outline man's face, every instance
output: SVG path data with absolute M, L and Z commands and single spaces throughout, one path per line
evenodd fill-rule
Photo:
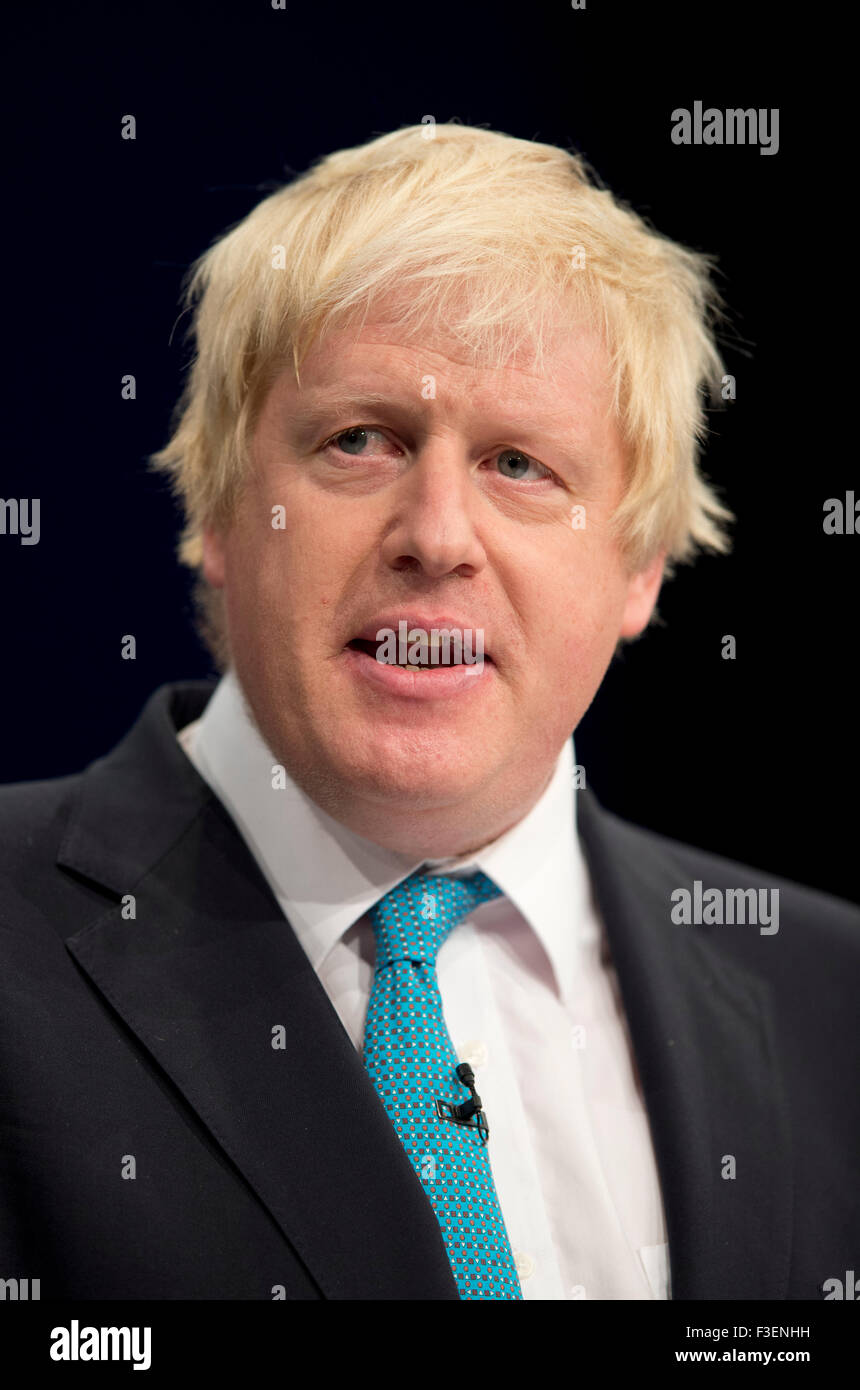
M 622 493 L 625 459 L 612 414 L 605 348 L 589 330 L 561 328 L 541 374 L 519 357 L 500 370 L 465 365 L 444 329 L 416 346 L 378 317 L 356 332 L 329 334 L 304 361 L 301 390 L 290 368 L 273 382 L 252 439 L 252 467 L 236 514 L 227 531 L 204 535 L 204 566 L 209 583 L 224 587 L 232 660 L 254 717 L 271 750 L 308 794 L 334 818 L 386 847 L 435 857 L 479 847 L 517 822 L 543 791 L 561 748 L 593 699 L 620 636 L 635 636 L 647 623 L 659 588 L 661 564 L 631 577 L 607 523 Z M 414 629 L 461 628 L 483 644 L 484 663 L 409 671 L 378 662 L 371 643 L 382 629 L 397 631 L 401 619 Z

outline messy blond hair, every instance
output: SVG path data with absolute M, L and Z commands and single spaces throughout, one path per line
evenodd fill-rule
M 500 366 L 526 339 L 540 369 L 551 317 L 560 310 L 599 329 L 610 352 L 614 409 L 629 459 L 625 493 L 612 521 L 633 572 L 664 550 L 669 570 L 701 549 L 728 550 L 724 524 L 733 518 L 698 469 L 699 446 L 706 432 L 703 387 L 717 400 L 723 367 L 713 333 L 722 311 L 711 258 L 664 237 L 598 183 L 582 158 L 558 147 L 454 123 L 410 126 L 328 156 L 263 201 L 198 259 L 187 276 L 184 299 L 196 348 L 171 439 L 152 459 L 152 466 L 169 476 L 186 514 L 178 557 L 200 571 L 203 527 L 227 524 L 246 470 L 250 438 L 269 385 L 290 362 L 300 383 L 300 365 L 318 336 L 361 319 L 372 303 L 395 296 L 398 327 L 411 338 L 443 322 L 477 360 Z M 223 634 L 202 605 L 206 640 L 224 664 Z

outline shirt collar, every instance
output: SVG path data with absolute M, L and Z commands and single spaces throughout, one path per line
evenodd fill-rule
M 549 956 L 562 997 L 567 998 L 576 974 L 576 952 L 588 920 L 590 884 L 575 829 L 574 751 L 572 739 L 566 740 L 546 789 L 527 815 L 492 843 L 471 854 L 447 860 L 418 860 L 373 844 L 330 817 L 284 773 L 274 779 L 277 761 L 251 719 L 236 675 L 231 669 L 222 677 L 201 718 L 178 733 L 180 743 L 199 772 L 233 817 L 314 968 L 318 969 L 337 941 L 372 905 L 415 870 L 463 874 L 481 870 L 491 878 L 537 934 Z

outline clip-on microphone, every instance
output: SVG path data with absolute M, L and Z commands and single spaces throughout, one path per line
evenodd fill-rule
M 469 1063 L 462 1063 L 456 1066 L 457 1077 L 470 1091 L 470 1099 L 460 1104 L 437 1098 L 435 1100 L 437 1115 L 441 1119 L 476 1130 L 480 1137 L 481 1143 L 487 1145 L 489 1134 L 489 1129 L 481 1100 L 476 1091 L 474 1074 Z

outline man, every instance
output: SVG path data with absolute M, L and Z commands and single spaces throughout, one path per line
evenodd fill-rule
M 860 921 L 849 905 L 622 823 L 595 802 L 571 741 L 617 647 L 648 626 L 665 572 L 700 549 L 725 550 L 727 512 L 697 469 L 701 387 L 720 376 L 707 260 L 661 237 L 590 182 L 579 160 L 558 149 L 463 126 L 413 127 L 334 155 L 261 204 L 202 258 L 190 283 L 197 351 L 174 435 L 155 463 L 171 475 L 186 512 L 181 557 L 198 571 L 202 613 L 223 679 L 162 687 L 119 747 L 79 776 L 3 792 L 1 1275 L 41 1279 L 42 1297 L 310 1299 L 820 1299 L 857 1264 L 859 1222 L 851 1195 L 858 1120 L 852 1007 Z

